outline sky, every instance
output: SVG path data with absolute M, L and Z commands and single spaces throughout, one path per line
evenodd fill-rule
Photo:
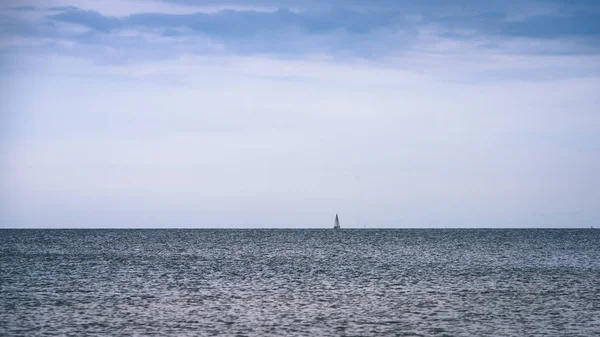
M 584 0 L 425 1 L 309 0 L 206 0 L 2 0 L 0 10 L 0 227 L 88 228 L 107 227 L 278 227 L 331 228 L 337 212 L 343 227 L 395 228 L 446 227 L 600 227 L 600 1 Z

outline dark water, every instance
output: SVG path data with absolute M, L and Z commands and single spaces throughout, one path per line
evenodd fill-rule
M 378 335 L 421 336 L 600 336 L 600 230 L 366 230 L 0 230 L 0 336 L 194 336 L 198 335 L 283 336 L 373 336 Z

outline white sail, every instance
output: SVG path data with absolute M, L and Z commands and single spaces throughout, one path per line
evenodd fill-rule
M 338 216 L 337 213 L 335 218 L 334 225 L 334 229 L 340 229 L 340 225 Z

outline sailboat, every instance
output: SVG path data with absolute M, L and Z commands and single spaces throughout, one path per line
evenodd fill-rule
M 340 225 L 338 215 L 337 213 L 335 219 L 334 223 L 334 227 L 332 228 L 336 229 L 340 229 Z

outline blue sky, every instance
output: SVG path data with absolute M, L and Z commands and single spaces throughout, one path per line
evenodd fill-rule
M 343 227 L 588 227 L 600 223 L 600 47 L 600 1 L 362 1 L 329 1 L 57 0 L 53 1 L 5 0 L 0 5 L 0 123 L 0 227 L 331 227 L 335 212 L 340 214 Z

